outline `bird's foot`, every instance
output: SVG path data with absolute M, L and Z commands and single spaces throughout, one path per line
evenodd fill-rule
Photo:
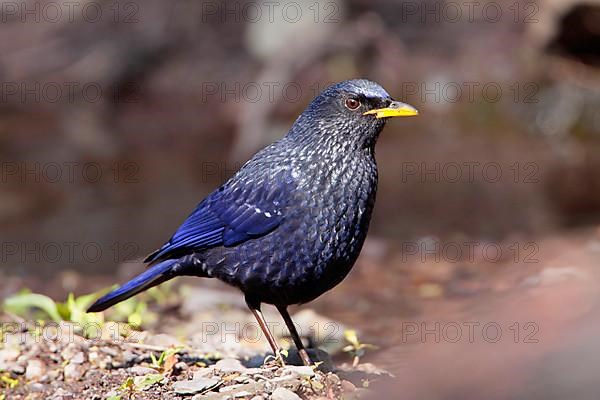
M 282 349 L 278 349 L 278 351 L 274 354 L 276 355 L 268 355 L 264 360 L 263 365 L 268 366 L 274 366 L 285 367 L 286 365 L 285 361 L 284 360 L 284 354 L 286 351 Z
M 284 353 L 283 349 L 279 349 L 276 356 L 275 360 L 281 367 L 285 367 L 286 365 L 285 360 L 284 362 L 283 351 Z
M 299 349 L 298 353 L 302 361 L 305 366 L 312 366 L 313 364 L 306 350 L 304 349 Z

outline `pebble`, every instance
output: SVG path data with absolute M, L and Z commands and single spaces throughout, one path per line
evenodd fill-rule
M 226 386 L 220 389 L 220 392 L 234 397 L 248 397 L 257 393 L 264 390 L 264 384 L 255 382 L 250 383 L 236 385 Z
M 209 392 L 205 394 L 197 394 L 193 396 L 191 400 L 231 400 L 231 396 L 227 395 L 224 395 L 220 393 L 214 392 Z
M 46 386 L 44 384 L 38 383 L 32 383 L 28 385 L 28 391 L 33 393 L 36 392 L 43 392 L 46 390 Z
M 250 382 L 251 380 L 252 379 L 248 376 L 244 374 L 245 375 L 240 375 L 234 378 L 233 380 L 236 382 L 241 384 Z
M 45 366 L 40 360 L 36 359 L 32 359 L 27 362 L 27 366 L 25 371 L 25 375 L 27 380 L 37 380 L 41 378 L 45 373 Z
M 100 348 L 100 352 L 101 351 L 106 354 L 113 357 L 117 357 L 119 355 L 119 351 L 117 351 L 117 350 L 107 346 Z
M 24 366 L 20 364 L 16 364 L 11 366 L 10 365 L 9 371 L 17 375 L 22 375 L 24 374 L 26 370 Z
M 149 374 L 156 374 L 159 372 L 158 371 L 152 368 L 140 366 L 134 366 L 128 369 L 133 374 L 139 376 L 141 376 Z
M 289 365 L 284 368 L 285 373 L 286 372 L 291 372 L 296 374 L 300 376 L 301 377 L 313 377 L 315 374 L 312 368 L 308 366 L 293 366 Z
M 9 348 L 1 350 L 0 351 L 0 365 L 7 362 L 16 360 L 19 357 L 20 353 L 17 349 Z
M 83 364 L 85 361 L 85 357 L 83 353 L 84 352 L 78 352 L 70 359 L 70 363 L 73 364 Z
M 83 370 L 80 364 L 76 364 L 68 363 L 64 368 L 64 376 L 65 380 L 79 380 L 83 375 Z
M 207 377 L 207 376 L 212 374 L 215 371 L 211 368 L 203 368 L 194 372 L 193 376 L 193 380 L 196 380 Z
M 271 400 L 301 400 L 301 398 L 295 393 L 288 389 L 282 387 L 278 387 L 278 388 L 274 390 L 271 396 Z
M 234 372 L 241 372 L 246 370 L 247 368 L 243 366 L 239 360 L 231 358 L 226 358 L 218 361 L 215 365 L 215 367 L 223 372 L 227 373 Z
M 80 350 L 78 346 L 73 343 L 69 343 L 61 352 L 61 356 L 64 360 L 68 360 L 72 359 L 75 355 L 76 354 L 80 352 Z
M 123 362 L 126 364 L 134 363 L 137 358 L 137 355 L 129 351 L 124 351 L 122 354 Z
M 48 381 L 53 381 L 59 378 L 60 374 L 61 373 L 57 370 L 50 370 L 46 375 Z
M 96 364 L 100 357 L 98 353 L 99 352 L 93 351 L 88 354 L 88 358 L 91 364 Z
M 264 371 L 264 369 L 260 368 L 247 368 L 244 370 L 244 374 L 251 375 L 255 375 L 262 374 Z
M 49 400 L 71 400 L 74 398 L 73 393 L 67 391 L 61 388 L 58 388 L 54 393 L 52 397 L 49 398 Z
M 178 394 L 195 394 L 215 387 L 219 384 L 220 380 L 213 378 L 199 378 L 193 380 L 179 381 L 174 383 L 173 386 L 174 391 Z
M 352 392 L 356 391 L 356 386 L 351 382 L 347 380 L 342 380 L 341 385 L 342 390 L 345 392 Z
M 184 371 L 188 369 L 189 368 L 188 365 L 184 362 L 179 362 L 174 365 L 174 369 L 178 371 Z

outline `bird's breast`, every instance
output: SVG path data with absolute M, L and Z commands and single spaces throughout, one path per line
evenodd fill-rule
M 241 288 L 246 293 L 252 293 L 264 302 L 286 304 L 300 303 L 309 301 L 335 286 L 347 275 L 359 254 L 365 239 L 374 204 L 377 184 L 377 169 L 373 159 L 362 155 L 350 156 L 327 163 L 308 163 L 288 164 L 289 171 L 295 182 L 293 193 L 289 192 L 282 212 L 284 219 L 274 231 L 263 237 L 248 241 L 234 248 L 220 248 L 210 252 L 209 264 L 214 265 L 214 275 Z
M 339 268 L 346 267 L 350 268 L 359 253 L 366 236 L 374 204 L 377 186 L 377 169 L 373 158 L 362 154 L 356 155 L 352 154 L 342 159 L 312 166 L 303 171 L 299 171 L 302 177 L 302 185 L 299 186 L 302 202 L 293 214 L 302 222 L 299 230 L 305 233 L 306 242 L 313 246 L 315 258 L 309 268 L 315 268 L 315 273 L 319 274 L 334 264 Z

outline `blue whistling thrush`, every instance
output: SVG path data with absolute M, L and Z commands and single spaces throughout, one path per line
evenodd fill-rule
M 219 279 L 240 289 L 275 353 L 281 362 L 280 349 L 266 324 L 260 309 L 261 302 L 275 305 L 284 319 L 304 364 L 310 365 L 311 361 L 287 311 L 289 305 L 309 302 L 340 283 L 350 271 L 358 256 L 366 236 L 375 200 L 378 174 L 373 148 L 388 118 L 417 115 L 417 110 L 406 104 L 394 101 L 379 84 L 363 79 L 335 83 L 318 95 L 298 118 L 284 137 L 258 152 L 228 181 L 201 201 L 168 242 L 144 260 L 151 265 L 146 271 L 94 303 L 88 311 L 97 313 L 138 293 L 175 277 L 185 275 Z

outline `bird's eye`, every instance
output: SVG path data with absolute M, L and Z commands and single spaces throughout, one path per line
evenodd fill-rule
M 360 102 L 357 99 L 353 98 L 348 98 L 347 100 L 346 98 L 345 105 L 346 107 L 351 110 L 355 110 L 360 106 Z

